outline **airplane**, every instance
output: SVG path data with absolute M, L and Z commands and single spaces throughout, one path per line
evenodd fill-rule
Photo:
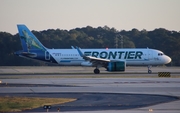
M 59 64 L 61 66 L 88 66 L 95 67 L 94 72 L 95 74 L 99 74 L 100 72 L 99 68 L 104 67 L 107 71 L 112 72 L 120 71 L 121 72 L 125 71 L 127 65 L 128 66 L 147 66 L 148 68 L 148 74 L 152 73 L 151 67 L 154 65 L 162 65 L 167 64 L 171 62 L 171 58 L 163 53 L 162 51 L 154 49 L 144 48 L 130 48 L 124 49 L 126 48 L 114 49 L 105 48 L 103 49 L 82 49 L 78 47 L 75 47 L 71 46 L 71 49 L 50 49 L 46 48 L 26 26 L 27 25 L 19 24 L 17 26 L 23 50 L 20 50 L 16 52 L 13 53 L 16 55 L 22 57 L 33 59 Z

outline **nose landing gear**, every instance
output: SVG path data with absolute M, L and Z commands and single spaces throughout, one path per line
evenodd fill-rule
M 151 67 L 153 66 L 149 65 L 148 66 L 148 74 L 151 74 L 152 72 Z

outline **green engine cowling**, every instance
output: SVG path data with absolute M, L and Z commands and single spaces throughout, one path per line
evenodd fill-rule
M 120 61 L 116 62 L 109 62 L 107 67 L 107 71 L 125 71 L 126 65 L 127 64 L 123 61 Z

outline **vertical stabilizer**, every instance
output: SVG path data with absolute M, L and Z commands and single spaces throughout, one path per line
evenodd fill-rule
M 46 49 L 40 42 L 32 32 L 24 25 L 17 25 L 17 26 L 19 33 L 22 46 L 24 52 L 30 52 L 30 50 L 39 49 L 43 50 L 44 52 Z

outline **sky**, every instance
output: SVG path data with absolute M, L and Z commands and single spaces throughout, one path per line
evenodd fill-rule
M 118 30 L 131 30 L 134 28 L 141 30 L 145 29 L 149 31 L 153 30 L 157 28 L 164 28 L 168 30 L 180 31 L 180 0 L 0 0 L 0 32 L 8 32 L 15 35 L 18 31 L 16 25 L 19 24 L 25 24 L 30 30 L 34 30 L 39 31 L 50 29 L 59 29 L 68 30 L 76 28 L 80 28 L 88 26 L 91 26 L 96 28 L 100 26 L 102 27 L 106 25 L 111 28 L 113 27 Z

